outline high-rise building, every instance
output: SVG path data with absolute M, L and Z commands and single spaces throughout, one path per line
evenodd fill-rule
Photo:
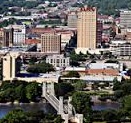
M 100 45 L 102 41 L 102 37 L 103 25 L 102 21 L 97 21 L 97 33 L 96 42 L 98 47 Z
M 123 10 L 125 11 L 121 11 L 120 14 L 120 25 L 127 28 L 131 28 L 131 11 Z
M 3 31 L 3 37 L 2 46 L 6 47 L 10 47 L 13 46 L 13 32 L 14 32 L 13 28 L 4 28 Z
M 41 52 L 47 53 L 51 54 L 50 53 L 54 54 L 52 53 L 56 54 L 60 54 L 61 48 L 61 35 L 60 34 L 52 33 L 44 33 L 46 34 L 42 34 L 41 37 Z
M 2 46 L 4 38 L 4 29 L 2 28 L 0 28 L 0 46 Z
M 97 27 L 97 11 L 95 7 L 83 7 L 85 8 L 81 8 L 78 12 L 77 28 L 77 49 L 79 49 L 79 50 L 84 52 L 85 50 L 94 49 L 96 48 L 96 43 Z
M 69 11 L 68 18 L 68 27 L 71 28 L 77 28 L 77 12 L 75 11 L 71 11 L 70 13 Z

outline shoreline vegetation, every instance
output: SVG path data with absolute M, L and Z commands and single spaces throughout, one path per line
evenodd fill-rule
M 68 99 L 69 96 L 72 96 L 72 102 L 71 102 L 75 109 L 77 113 L 83 114 L 85 122 L 87 123 L 97 121 L 104 121 L 111 122 L 118 121 L 116 122 L 130 121 L 131 119 L 131 112 L 130 114 L 131 108 L 131 84 L 131 80 L 123 80 L 121 83 L 114 79 L 113 84 L 114 82 L 113 91 L 115 93 L 96 93 L 97 95 L 86 93 L 90 91 L 91 90 L 86 90 L 84 89 L 88 86 L 82 81 L 74 81 L 68 82 L 62 81 L 54 85 L 56 97 L 62 96 L 65 98 L 63 99 Z M 16 105 L 29 104 L 33 105 L 33 104 L 42 102 L 43 98 L 41 98 L 42 92 L 42 84 L 40 84 L 36 82 L 30 82 L 30 83 L 23 81 L 14 80 L 11 82 L 2 82 L 2 84 L 0 87 L 0 104 L 11 105 L 9 104 Z M 93 102 L 97 102 L 97 100 L 100 100 L 103 105 L 105 101 L 107 104 L 111 104 L 111 102 L 116 102 L 120 103 L 120 108 L 116 109 L 107 109 L 99 111 L 100 110 L 93 110 L 92 105 L 93 107 Z M 96 88 L 100 86 L 98 85 L 93 85 L 93 90 L 99 90 Z M 109 85 L 105 85 L 106 88 Z M 91 96 L 95 96 L 94 98 Z M 1 123 L 5 123 L 7 122 L 3 122 Z
M 49 103 L 47 101 L 43 100 L 44 101 L 37 102 L 33 102 L 23 103 L 16 101 L 12 102 L 0 103 L 0 107 L 1 106 L 3 105 L 4 106 L 8 105 L 6 106 L 11 105 L 26 105 L 33 104 L 31 105 L 36 104 L 40 104 Z
M 64 120 L 62 119 L 60 115 L 56 114 L 47 114 L 43 111 L 42 110 L 34 111 L 24 111 L 23 109 L 17 108 L 19 109 L 15 109 L 13 110 L 8 112 L 4 117 L 0 119 L 0 123 L 63 123 Z
M 0 103 L 0 107 L 2 105 L 17 105 L 30 104 L 37 104 L 48 103 L 44 98 L 42 101 L 36 102 L 29 102 L 25 103 L 16 101 L 12 102 L 6 102 Z M 117 101 L 110 101 L 112 100 L 108 101 L 109 100 L 105 101 L 102 101 L 98 100 L 94 102 L 95 101 L 91 101 L 94 103 L 92 104 L 113 104 L 111 103 L 121 104 Z

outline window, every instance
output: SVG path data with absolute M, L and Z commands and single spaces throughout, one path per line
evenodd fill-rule
M 57 59 L 57 63 L 59 63 L 59 59 Z

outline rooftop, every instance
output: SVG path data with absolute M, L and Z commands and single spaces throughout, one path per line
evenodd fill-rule
M 93 75 L 91 74 L 96 75 L 104 75 L 117 76 L 119 75 L 119 71 L 114 69 L 89 69 L 83 72 L 87 73 L 85 74 L 88 75 Z

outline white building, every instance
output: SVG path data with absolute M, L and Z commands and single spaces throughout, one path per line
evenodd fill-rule
M 87 64 L 87 69 L 116 69 L 120 71 L 123 71 L 123 64 L 115 63 L 91 63 Z
M 12 27 L 14 28 L 13 39 L 13 44 L 16 45 L 21 45 L 25 44 L 26 33 L 26 29 L 24 25 L 19 25 Z
M 112 50 L 112 54 L 114 55 L 123 56 L 131 56 L 131 43 L 127 43 L 129 42 L 122 44 L 120 44 L 115 48 Z
M 124 10 L 120 12 L 120 25 L 124 27 L 131 27 L 131 11 L 127 10 Z
M 64 55 L 55 55 L 51 56 L 48 56 L 46 59 L 46 63 L 50 63 L 51 64 L 55 67 L 64 67 L 69 66 L 70 62 L 70 58 L 68 57 L 64 57 Z

